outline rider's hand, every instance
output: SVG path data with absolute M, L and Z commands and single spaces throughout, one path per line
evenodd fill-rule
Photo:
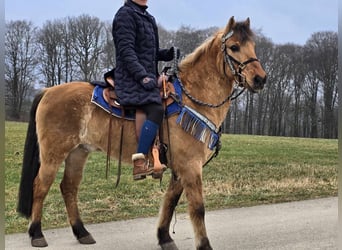
M 154 78 L 149 77 L 145 77 L 140 81 L 142 82 L 140 82 L 145 89 L 149 90 L 157 87 L 156 79 Z

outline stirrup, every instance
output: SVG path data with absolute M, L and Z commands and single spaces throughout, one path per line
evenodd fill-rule
M 155 179 L 162 179 L 164 171 L 165 172 L 167 168 L 167 166 L 163 164 L 161 164 L 162 168 L 161 170 L 157 171 L 154 170 L 152 174 L 152 178 Z
M 166 165 L 161 163 L 159 159 L 159 151 L 158 147 L 154 145 L 152 149 L 153 163 L 153 170 L 152 177 L 155 179 L 162 179 L 163 174 L 167 167 Z

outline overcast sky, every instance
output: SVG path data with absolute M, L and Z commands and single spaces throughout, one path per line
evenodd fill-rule
M 261 29 L 262 33 L 276 44 L 291 43 L 303 45 L 310 37 L 314 32 L 325 31 L 338 31 L 338 0 L 226 0 L 197 1 L 193 0 L 174 0 L 170 1 L 162 0 L 150 0 L 148 3 L 150 13 L 155 16 L 158 23 L 168 30 L 176 30 L 183 25 L 198 29 L 213 27 L 224 27 L 231 16 L 235 16 L 236 21 L 240 21 L 250 17 L 252 29 Z M 33 22 L 33 24 L 40 27 L 45 21 L 86 14 L 97 17 L 103 21 L 112 21 L 114 15 L 118 8 L 123 4 L 124 0 L 34 0 L 5 0 L 5 17 L 6 21 L 13 20 L 28 20 Z

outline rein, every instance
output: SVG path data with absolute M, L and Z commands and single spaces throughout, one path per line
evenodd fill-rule
M 217 104 L 213 104 L 205 102 L 202 101 L 191 95 L 190 93 L 185 87 L 179 79 L 179 81 L 180 85 L 186 96 L 192 101 L 197 104 L 202 106 L 206 106 L 212 108 L 218 108 L 225 104 L 227 102 L 235 99 L 241 95 L 245 90 L 247 88 L 244 88 L 238 93 L 234 96 L 234 94 L 238 91 L 238 87 L 235 86 L 233 92 L 228 96 L 221 102 Z

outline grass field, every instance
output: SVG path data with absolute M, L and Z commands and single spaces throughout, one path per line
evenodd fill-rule
M 275 137 L 242 135 L 222 135 L 222 149 L 218 157 L 203 169 L 204 183 L 205 205 L 207 210 L 246 206 L 317 198 L 337 195 L 337 156 L 338 140 Z M 156 216 L 170 175 L 169 169 L 165 174 L 161 187 L 158 182 L 150 178 L 136 183 L 132 179 L 131 165 L 123 165 L 121 180 L 119 187 L 115 189 L 116 173 L 116 162 L 112 162 L 111 172 L 108 179 L 105 178 L 105 154 L 95 153 L 89 158 L 80 189 L 79 202 L 82 218 L 86 224 L 150 216 Z M 16 212 L 18 190 L 27 124 L 25 123 L 5 122 L 5 210 L 6 224 L 5 233 L 26 232 L 28 224 L 27 220 L 19 216 Z M 63 201 L 59 189 L 59 184 L 64 170 L 62 166 L 44 204 L 43 229 L 65 226 L 69 226 Z M 187 202 L 183 195 L 177 207 L 177 212 L 186 212 Z

